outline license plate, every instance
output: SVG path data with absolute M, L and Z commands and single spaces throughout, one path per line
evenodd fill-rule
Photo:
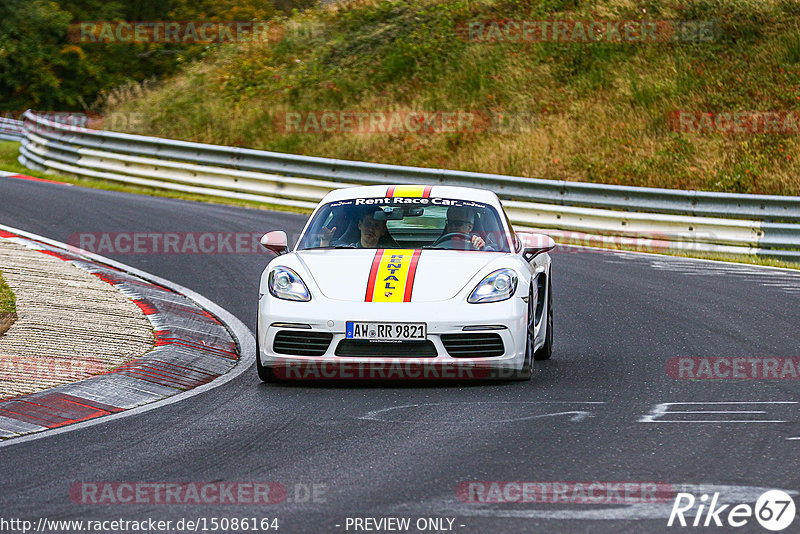
M 364 322 L 347 321 L 346 324 L 346 339 L 360 339 L 381 341 L 394 340 L 400 341 L 407 340 L 427 340 L 426 323 Z

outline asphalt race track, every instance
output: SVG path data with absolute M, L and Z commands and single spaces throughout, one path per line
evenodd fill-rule
M 766 489 L 800 490 L 800 398 L 797 380 L 678 380 L 667 375 L 667 361 L 674 357 L 800 357 L 800 274 L 717 263 L 610 252 L 554 253 L 555 349 L 552 361 L 535 363 L 535 379 L 524 383 L 440 385 L 313 385 L 270 386 L 259 383 L 254 368 L 222 387 L 149 412 L 0 449 L 0 516 L 30 519 L 125 519 L 278 518 L 281 532 L 355 532 L 352 518 L 452 518 L 455 532 L 662 532 L 706 529 L 666 527 L 673 499 L 658 504 L 502 503 L 463 502 L 456 497 L 459 484 L 470 481 L 605 482 L 660 482 L 696 495 L 720 493 L 720 501 L 752 504 Z M 11 179 L 0 179 L 0 223 L 66 242 L 75 232 L 262 232 L 284 228 L 293 244 L 306 216 L 198 203 Z M 271 256 L 264 254 L 105 254 L 109 257 L 194 289 L 254 328 L 259 274 Z M 288 501 L 275 505 L 121 504 L 75 504 L 68 493 L 74 483 L 101 482 L 278 481 L 288 489 Z M 753 519 L 738 532 L 766 532 Z M 320 490 L 315 500 L 304 495 L 315 483 Z

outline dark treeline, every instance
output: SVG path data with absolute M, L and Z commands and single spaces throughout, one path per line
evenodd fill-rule
M 58 111 L 91 109 L 97 106 L 98 96 L 104 91 L 123 84 L 167 76 L 175 72 L 183 64 L 199 57 L 216 46 L 207 44 L 139 43 L 81 43 L 70 40 L 68 32 L 71 24 L 83 21 L 162 21 L 166 20 L 229 21 L 263 21 L 296 8 L 305 8 L 317 4 L 315 0 L 89 0 L 1 0 L 0 5 L 0 114 L 7 114 L 28 108 Z

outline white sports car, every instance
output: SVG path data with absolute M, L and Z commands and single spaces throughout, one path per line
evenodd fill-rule
M 548 253 L 556 243 L 546 235 L 514 231 L 495 193 L 461 186 L 355 186 L 330 192 L 311 215 L 293 251 L 289 252 L 284 231 L 272 231 L 261 239 L 262 246 L 278 254 L 264 270 L 260 283 L 257 329 L 257 368 L 263 381 L 322 379 L 530 379 L 533 360 L 550 359 L 553 345 L 551 259 Z

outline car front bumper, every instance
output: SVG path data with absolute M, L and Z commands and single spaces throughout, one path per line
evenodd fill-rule
M 259 301 L 258 330 L 259 359 L 262 366 L 272 368 L 280 378 L 351 378 L 467 379 L 474 378 L 511 378 L 510 372 L 519 371 L 524 365 L 526 346 L 528 303 L 518 296 L 498 303 L 469 304 L 465 302 L 389 303 L 346 302 L 317 298 L 309 302 L 295 302 L 279 300 L 266 293 Z M 344 339 L 347 321 L 396 322 L 426 322 L 428 339 L 435 349 L 435 354 L 416 355 L 413 349 L 400 356 L 385 353 L 382 343 L 375 343 L 375 352 L 358 356 L 336 356 L 337 350 Z M 446 347 L 442 337 L 447 334 L 475 335 L 492 334 L 501 337 L 503 348 L 502 354 L 490 356 L 454 356 Z M 300 340 L 306 333 L 330 335 L 330 341 L 325 350 L 312 356 L 275 352 L 275 339 L 278 333 L 287 331 Z

